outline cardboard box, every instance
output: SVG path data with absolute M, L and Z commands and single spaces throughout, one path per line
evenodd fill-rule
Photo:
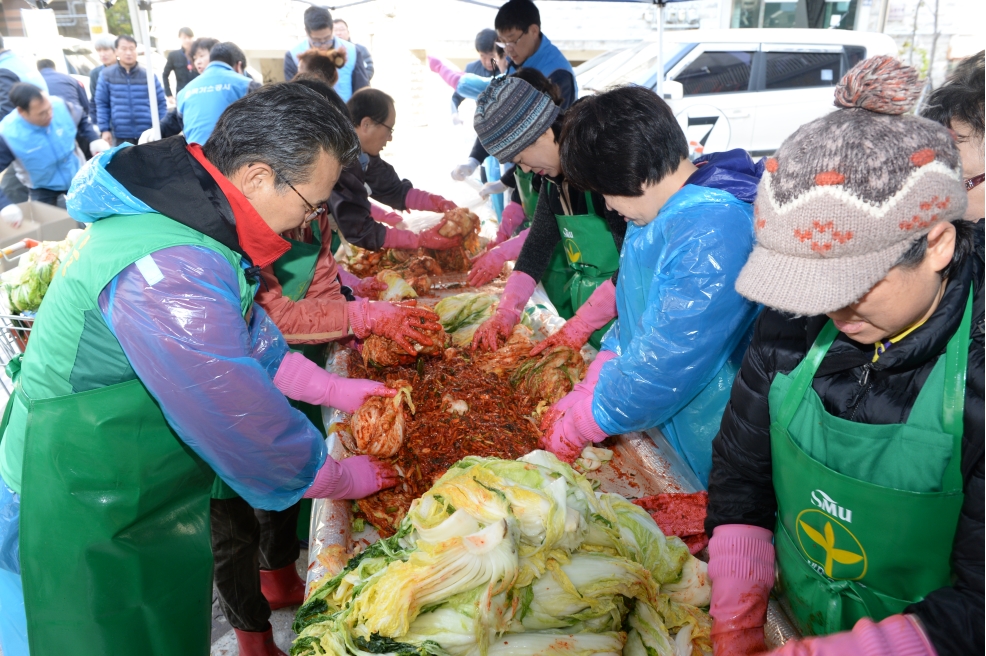
M 24 215 L 24 220 L 20 227 L 16 228 L 0 220 L 0 249 L 8 247 L 26 238 L 42 241 L 62 241 L 70 230 L 79 227 L 78 223 L 68 215 L 67 211 L 62 208 L 35 201 L 30 201 L 18 204 Z M 14 268 L 17 264 L 16 257 L 26 251 L 19 251 L 8 257 L 0 257 L 0 271 L 4 271 Z

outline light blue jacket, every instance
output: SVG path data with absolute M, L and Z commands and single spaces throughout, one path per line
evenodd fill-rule
M 236 72 L 225 62 L 216 61 L 209 64 L 202 74 L 190 81 L 177 95 L 176 108 L 182 118 L 183 128 L 186 140 L 190 143 L 204 144 L 212 132 L 220 116 L 228 106 L 248 93 L 251 79 Z
M 344 102 L 348 102 L 354 92 L 353 77 L 354 70 L 357 63 L 358 55 L 355 45 L 339 38 L 334 38 L 334 48 L 344 48 L 346 52 L 346 63 L 338 71 L 338 80 L 334 88 Z M 306 38 L 288 52 L 297 72 L 298 57 L 312 47 Z M 287 73 L 287 66 L 284 71 Z
M 27 188 L 66 191 L 84 161 L 76 144 L 77 120 L 61 98 L 52 96 L 50 100 L 53 108 L 52 122 L 46 127 L 39 127 L 25 120 L 16 109 L 0 121 L 0 136 L 19 164 L 18 177 Z

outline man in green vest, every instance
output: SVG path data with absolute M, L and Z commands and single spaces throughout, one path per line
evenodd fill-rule
M 116 148 L 92 160 L 77 176 L 67 197 L 71 216 L 91 225 L 59 268 L 39 311 L 26 354 L 8 369 L 16 388 L 4 415 L 0 453 L 0 638 L 4 655 L 67 653 L 89 655 L 136 653 L 204 656 L 210 649 L 212 570 L 208 500 L 217 475 L 253 507 L 280 511 L 304 497 L 359 498 L 396 482 L 395 471 L 370 457 L 331 460 L 319 431 L 286 398 L 353 411 L 370 395 L 393 395 L 375 382 L 334 377 L 289 348 L 265 312 L 253 303 L 260 271 L 291 248 L 279 235 L 317 219 L 342 168 L 356 158 L 360 145 L 350 123 L 321 96 L 300 85 L 273 85 L 239 100 L 226 110 L 204 148 L 176 137 L 143 146 Z

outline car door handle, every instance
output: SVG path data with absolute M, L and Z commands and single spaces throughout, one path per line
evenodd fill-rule
M 746 118 L 750 117 L 750 112 L 742 110 L 726 110 L 723 114 L 729 118 Z

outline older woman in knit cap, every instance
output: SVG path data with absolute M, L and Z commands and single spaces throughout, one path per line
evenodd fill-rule
M 768 596 L 778 573 L 779 590 L 805 640 L 789 642 L 778 653 L 792 655 L 864 654 L 871 656 L 983 653 L 984 500 L 983 495 L 983 271 L 972 251 L 974 224 L 961 220 L 966 204 L 959 154 L 950 132 L 932 121 L 904 114 L 918 97 L 918 73 L 886 56 L 860 62 L 836 88 L 836 111 L 799 128 L 767 163 L 756 203 L 757 245 L 736 284 L 738 292 L 765 305 L 713 446 L 708 521 L 714 650 L 717 656 L 762 652 Z

